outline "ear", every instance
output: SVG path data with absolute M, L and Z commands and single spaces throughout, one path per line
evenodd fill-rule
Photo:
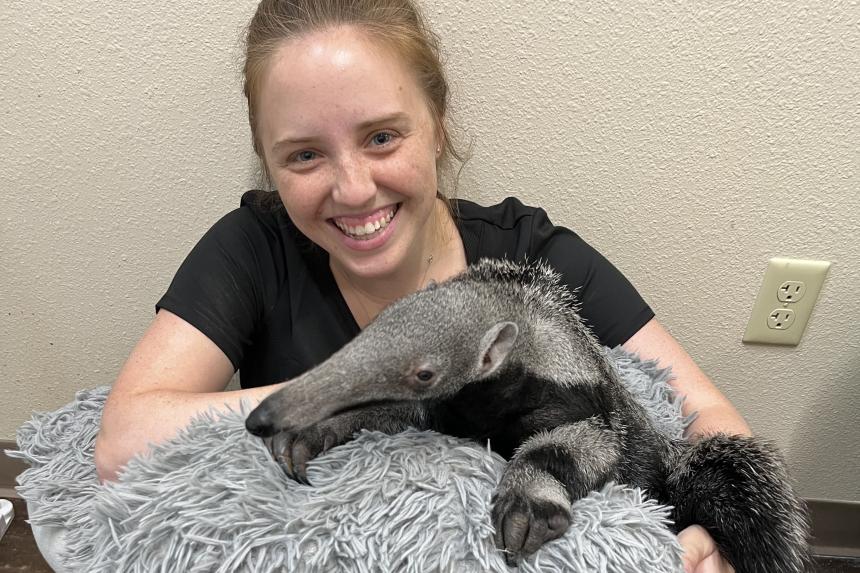
M 502 365 L 516 341 L 518 334 L 518 326 L 512 322 L 502 322 L 496 324 L 487 331 L 481 339 L 479 347 L 478 378 L 484 378 L 492 374 Z
M 445 148 L 446 132 L 444 126 L 445 119 L 443 115 L 435 121 L 435 149 L 436 151 L 435 156 L 438 161 L 441 157 Z

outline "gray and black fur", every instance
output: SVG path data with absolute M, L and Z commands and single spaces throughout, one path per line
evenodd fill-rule
M 694 523 L 705 526 L 738 573 L 805 572 L 808 529 L 803 505 L 792 490 L 781 458 L 774 448 L 757 438 L 717 435 L 692 443 L 670 439 L 656 430 L 642 407 L 626 390 L 598 342 L 579 318 L 572 295 L 547 265 L 483 260 L 460 276 L 407 297 L 386 308 L 365 330 L 323 364 L 297 378 L 262 402 L 249 416 L 245 425 L 252 434 L 268 437 L 272 453 L 292 476 L 305 482 L 305 463 L 329 448 L 348 440 L 361 428 L 393 433 L 411 426 L 489 442 L 493 449 L 509 460 L 494 497 L 492 517 L 498 546 L 512 563 L 565 533 L 571 521 L 571 502 L 611 480 L 647 489 L 651 496 L 673 506 L 677 530 Z

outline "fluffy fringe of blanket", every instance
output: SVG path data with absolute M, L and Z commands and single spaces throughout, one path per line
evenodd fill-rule
M 244 411 L 204 415 L 195 420 L 174 439 L 131 461 L 117 483 L 99 485 L 93 463 L 93 445 L 108 388 L 78 392 L 74 402 L 53 413 L 38 414 L 18 430 L 18 450 L 6 453 L 28 461 L 32 467 L 19 476 L 19 492 L 28 502 L 32 526 L 61 531 L 59 554 L 62 563 L 69 571 L 218 571 L 302 571 L 510 572 L 492 542 L 490 498 L 504 466 L 504 460 L 478 444 L 430 432 L 412 430 L 393 436 L 368 431 L 314 461 L 309 468 L 310 487 L 291 481 L 271 459 L 260 441 L 244 431 Z M 682 571 L 680 547 L 668 528 L 670 509 L 646 498 L 641 491 L 609 483 L 573 505 L 574 524 L 564 537 L 549 544 L 519 566 L 520 571 L 622 572 L 643 571 L 657 573 Z M 680 437 L 686 422 L 667 382 L 669 374 L 616 348 L 611 354 L 627 386 L 644 403 L 653 419 L 668 434 Z

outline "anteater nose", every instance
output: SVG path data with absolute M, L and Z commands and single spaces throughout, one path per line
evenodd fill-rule
M 261 404 L 250 413 L 246 420 L 245 424 L 247 431 L 256 436 L 263 437 L 268 437 L 274 435 L 277 431 L 273 422 L 273 418 L 271 410 L 265 404 Z

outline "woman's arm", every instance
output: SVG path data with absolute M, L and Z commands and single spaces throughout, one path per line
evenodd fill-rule
M 692 439 L 717 432 L 732 434 L 751 435 L 751 430 L 743 418 L 729 401 L 715 386 L 674 338 L 656 319 L 652 319 L 627 341 L 622 348 L 637 353 L 641 358 L 657 360 L 660 367 L 671 367 L 674 378 L 670 383 L 678 394 L 685 396 L 682 412 L 686 415 L 698 411 L 698 415 L 687 431 L 688 437 Z
M 173 436 L 197 414 L 214 409 L 226 410 L 227 406 L 238 408 L 242 399 L 254 405 L 281 386 L 277 385 L 223 393 L 233 374 L 232 364 L 223 352 L 207 337 L 187 322 L 166 310 L 161 310 L 129 357 L 112 388 L 105 406 L 95 446 L 95 461 L 99 477 L 102 481 L 115 479 L 118 471 L 136 454 L 146 451 L 150 444 L 161 442 Z
M 685 396 L 682 412 L 686 415 L 698 411 L 697 419 L 687 428 L 688 438 L 693 439 L 717 432 L 732 434 L 751 435 L 751 430 L 743 418 L 729 401 L 715 386 L 674 338 L 656 319 L 652 319 L 623 345 L 626 350 L 636 352 L 641 358 L 657 360 L 660 367 L 671 367 L 674 378 L 670 383 L 680 395 Z M 679 533 L 678 539 L 684 551 L 684 565 L 686 573 L 733 573 L 734 569 L 718 554 L 714 541 L 705 529 L 697 525 L 692 525 Z

